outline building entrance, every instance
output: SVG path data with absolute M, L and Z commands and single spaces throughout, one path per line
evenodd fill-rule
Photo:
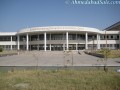
M 69 50 L 76 50 L 76 44 L 69 44 Z
M 63 51 L 63 45 L 61 44 L 51 44 L 51 51 Z
M 85 44 L 78 44 L 77 47 L 78 45 L 78 50 L 82 50 L 85 49 Z

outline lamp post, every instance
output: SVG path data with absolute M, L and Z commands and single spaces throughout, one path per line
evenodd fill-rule
M 105 30 L 105 36 L 106 46 L 105 46 L 107 49 L 107 35 Z
M 93 49 L 94 50 L 94 36 L 92 36 L 93 43 L 92 47 L 93 46 L 92 50 Z

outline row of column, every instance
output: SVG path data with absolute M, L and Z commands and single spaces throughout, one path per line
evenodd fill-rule
M 88 33 L 86 31 L 85 36 L 85 48 L 87 51 L 88 47 Z M 27 32 L 26 37 L 26 50 L 29 50 L 29 36 Z M 69 50 L 69 45 L 68 36 L 68 32 L 66 32 L 66 50 Z M 97 49 L 100 49 L 100 42 L 99 44 L 100 39 L 100 35 L 98 33 L 97 35 Z M 20 45 L 19 40 L 20 42 L 20 37 L 21 36 L 17 35 L 17 49 L 20 50 Z M 44 32 L 44 51 L 46 51 L 46 41 L 47 43 L 46 36 L 46 32 Z M 12 42 L 12 38 L 11 36 L 11 40 Z M 76 44 L 76 46 L 77 46 L 77 45 Z M 11 46 L 11 48 L 12 48 L 12 47 Z

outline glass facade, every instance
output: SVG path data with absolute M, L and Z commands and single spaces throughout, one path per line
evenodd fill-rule
M 101 49 L 104 48 L 106 48 L 106 45 L 108 49 L 120 49 L 120 45 L 118 44 L 106 44 L 108 45 L 104 44 L 100 44 Z
M 11 36 L 0 36 L 0 41 L 11 41 Z
M 51 40 L 65 40 L 66 39 L 65 34 L 51 34 Z
M 54 51 L 63 51 L 63 44 L 51 44 L 51 50 Z
M 39 40 L 38 35 L 31 35 L 29 41 L 38 41 Z
M 25 35 L 21 35 L 20 37 L 20 41 L 26 41 L 26 36 Z
M 77 35 L 75 34 L 69 34 L 68 36 L 68 40 L 76 40 Z
M 76 50 L 76 44 L 69 44 L 69 50 Z
M 54 51 L 58 51 L 67 50 L 67 45 L 66 36 L 67 34 L 65 33 L 61 33 L 61 32 L 59 33 L 46 33 L 46 50 Z M 79 33 L 74 33 L 74 32 L 72 33 L 68 32 L 68 46 L 68 50 L 82 50 L 86 49 L 86 44 L 85 46 L 86 40 L 86 34 L 84 33 L 85 34 Z M 37 33 L 39 34 L 30 34 L 28 37 L 29 41 L 28 42 L 29 48 L 28 46 L 29 50 L 45 50 L 45 38 L 43 33 L 41 34 Z M 16 50 L 18 49 L 17 40 L 18 37 L 16 36 L 0 36 L 0 43 L 2 42 L 3 45 L 0 46 L 4 48 L 4 50 L 11 50 L 12 47 L 12 50 Z M 111 44 L 110 41 L 107 45 L 108 48 L 113 49 L 120 49 L 120 44 L 118 43 L 119 39 L 120 39 L 119 34 L 111 34 L 107 35 L 100 35 L 100 40 L 106 40 L 106 37 L 108 41 L 113 40 L 115 40 L 116 44 Z M 98 41 L 97 43 L 97 34 L 88 33 L 88 37 L 87 42 L 88 49 L 93 50 L 97 49 L 98 48 L 97 45 Z M 19 40 L 20 42 L 19 41 L 20 50 L 26 50 L 27 48 L 27 41 L 26 34 L 19 35 Z M 104 41 L 104 44 L 100 44 L 100 48 L 105 48 L 106 46 L 106 41 Z M 4 42 L 6 41 L 7 43 L 5 43 L 6 44 L 10 44 L 8 45 L 4 45 Z M 37 41 L 35 42 L 30 42 L 32 41 Z M 8 42 L 7 41 L 10 41 Z M 43 42 L 40 42 L 41 41 Z
M 40 34 L 39 36 L 39 40 L 44 40 L 44 34 Z
M 88 44 L 88 49 L 91 50 L 96 50 L 97 48 L 97 44 Z
M 12 41 L 17 41 L 17 37 L 16 36 L 12 36 Z
M 77 34 L 77 40 L 85 40 L 85 35 L 83 34 Z
M 105 39 L 110 40 L 119 40 L 119 35 L 115 34 L 117 35 L 113 34 L 115 35 L 110 34 L 108 35 L 101 35 L 100 38 L 102 40 L 107 40 Z
M 77 48 L 78 50 L 82 50 L 85 49 L 85 44 L 79 44 L 77 45 L 78 47 Z

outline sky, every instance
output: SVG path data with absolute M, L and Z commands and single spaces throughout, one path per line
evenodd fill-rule
M 119 21 L 120 21 L 120 4 L 112 5 L 104 5 L 98 4 L 96 5 L 92 4 L 88 5 L 84 4 L 77 4 L 65 3 L 71 0 L 0 0 L 0 32 L 15 32 L 25 28 L 37 27 L 46 26 L 76 26 L 89 27 L 96 28 L 102 30 L 115 23 Z

